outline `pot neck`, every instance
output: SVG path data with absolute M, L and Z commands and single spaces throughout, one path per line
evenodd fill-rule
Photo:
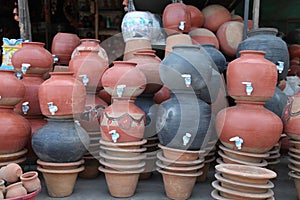
M 22 45 L 24 47 L 33 46 L 40 47 L 44 47 L 45 44 L 41 42 L 23 42 Z
M 100 41 L 101 40 L 96 39 L 88 38 L 86 39 L 81 39 L 80 42 L 82 44 L 92 44 L 99 45 Z
M 264 58 L 264 57 L 266 54 L 267 53 L 263 51 L 251 50 L 243 50 L 239 52 L 241 56 L 241 57 L 246 58 L 256 58 L 260 57 Z
M 113 67 L 117 66 L 118 67 L 128 67 L 128 66 L 132 67 L 136 67 L 137 63 L 136 62 L 126 61 L 114 61 L 113 63 Z
M 248 101 L 237 100 L 235 100 L 236 105 L 240 107 L 249 108 L 247 107 L 252 108 L 258 107 L 261 108 L 264 106 L 265 102 Z
M 247 35 L 248 35 L 248 37 L 256 36 L 259 35 L 263 35 L 276 36 L 276 35 L 278 32 L 279 31 L 275 28 L 257 28 L 259 29 L 254 29 L 249 31 Z
M 11 112 L 13 112 L 14 106 L 0 106 L 0 111 L 1 113 L 6 112 L 6 113 Z

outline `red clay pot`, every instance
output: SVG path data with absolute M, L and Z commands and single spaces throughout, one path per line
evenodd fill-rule
M 52 53 L 53 54 L 58 57 L 58 60 L 57 64 L 62 65 L 69 65 L 69 62 L 71 58 L 72 53 L 77 46 L 80 45 L 80 39 L 76 34 L 68 33 L 58 32 L 54 37 L 52 41 L 51 51 Z
M 198 28 L 190 31 L 189 34 L 191 36 L 193 44 L 211 44 L 215 46 L 217 50 L 218 48 L 219 50 L 219 42 L 216 36 L 213 32 L 208 29 L 204 28 Z
M 216 130 L 220 140 L 222 144 L 228 148 L 246 152 L 255 153 L 265 153 L 271 149 L 280 139 L 283 128 L 282 120 L 275 114 L 263 107 L 263 103 L 257 102 L 236 101 L 237 105 L 235 106 L 224 109 L 217 114 L 216 119 Z M 240 137 L 243 141 L 240 149 L 232 138 L 236 137 Z
M 113 62 L 114 66 L 110 68 L 105 71 L 102 77 L 102 84 L 105 90 L 114 98 L 114 97 L 119 98 L 126 98 L 135 97 L 139 95 L 145 90 L 146 86 L 146 78 L 142 71 L 139 69 L 135 67 L 137 63 L 133 62 L 125 61 L 115 61 Z
M 204 24 L 204 20 L 205 20 L 203 15 L 201 11 L 196 7 L 192 5 L 187 5 L 188 10 L 190 11 L 191 17 L 191 30 L 196 29 L 194 28 L 199 28 Z
M 187 6 L 183 3 L 172 3 L 168 5 L 167 5 L 164 10 L 162 15 L 163 27 L 165 28 L 165 32 L 169 35 L 177 33 L 187 33 L 190 31 L 191 27 L 191 15 L 190 11 Z
M 1 83 L 0 92 L 0 97 L 1 95 L 0 102 L 0 106 L 13 106 L 17 104 L 24 98 L 25 92 L 25 87 L 23 83 L 19 80 L 17 78 L 15 75 L 14 71 L 10 70 L 0 70 L 0 85 Z
M 166 100 L 167 100 L 171 97 L 170 92 L 170 90 L 165 86 L 163 86 L 159 91 L 155 93 L 153 99 L 156 104 L 159 104 Z
M 12 63 L 15 69 L 20 72 L 31 74 L 43 74 L 49 71 L 51 68 L 54 62 L 54 60 L 50 52 L 44 48 L 45 43 L 37 42 L 23 42 L 22 44 L 22 48 L 21 48 L 13 54 L 12 59 Z M 25 71 L 23 71 L 22 66 L 23 63 L 30 64 L 30 67 Z
M 7 153 L 11 153 L 16 152 L 22 150 L 25 146 L 30 137 L 31 128 L 29 122 L 23 117 L 13 112 L 13 107 L 11 106 L 0 106 L 0 131 L 1 129 L 0 138 L 0 153 L 2 154 Z
M 261 51 L 249 50 L 243 50 L 245 51 L 240 51 L 241 57 L 238 58 L 232 61 L 228 64 L 227 73 L 227 82 L 228 94 L 233 98 L 237 100 L 258 101 L 266 101 L 272 98 L 274 94 L 277 81 L 277 69 L 274 63 L 271 62 L 264 58 L 265 52 Z M 269 76 L 265 76 L 266 73 Z
M 145 124 L 145 113 L 141 109 L 136 106 L 132 100 L 114 100 L 113 103 L 102 112 L 100 120 L 100 127 L 102 139 L 107 141 L 120 142 L 128 142 L 139 141 L 143 138 L 144 134 Z
M 20 103 L 16 105 L 14 111 L 21 115 L 26 116 L 34 116 L 43 114 L 41 112 L 38 95 L 38 90 L 40 86 L 44 81 L 42 75 L 34 74 L 24 74 L 22 80 L 20 81 L 24 84 L 26 91 L 25 89 L 25 94 L 23 99 Z
M 102 86 L 101 82 L 101 78 L 104 72 L 108 67 L 108 62 L 102 58 L 98 56 L 98 50 L 86 49 L 81 49 L 83 50 L 78 50 L 79 54 L 70 60 L 69 65 L 69 71 L 74 73 L 74 77 L 83 83 L 88 91 L 94 91 L 99 90 Z
M 291 60 L 294 58 L 299 58 L 300 56 L 300 45 L 298 44 L 291 44 L 293 45 L 289 45 L 288 48 L 290 59 Z
M 110 105 L 112 100 L 111 97 L 111 96 L 105 89 L 101 89 L 98 93 L 98 97 L 105 101 L 107 104 L 108 105 Z
M 231 20 L 231 15 L 229 11 L 223 6 L 218 4 L 211 4 L 202 9 L 202 13 L 204 17 L 205 21 L 204 22 L 203 27 L 208 29 L 212 31 L 212 32 L 216 32 L 221 25 L 226 22 Z
M 73 118 L 73 115 L 79 114 L 84 111 L 86 97 L 86 89 L 84 85 L 79 81 L 73 77 L 73 72 L 50 72 L 51 77 L 40 85 L 39 92 L 38 97 L 39 95 L 40 106 L 42 113 L 46 116 L 50 118 Z

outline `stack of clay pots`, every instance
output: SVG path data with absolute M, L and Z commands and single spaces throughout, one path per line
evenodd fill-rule
M 21 166 L 15 163 L 9 163 L 9 164 L 0 168 L 0 199 L 3 199 L 5 196 L 5 199 L 16 199 L 14 198 L 23 199 L 35 199 L 36 196 L 40 193 L 41 189 L 41 183 L 39 178 L 38 177 L 38 172 L 34 171 L 30 171 L 23 173 Z
M 73 77 L 73 72 L 50 72 L 50 78 L 45 81 L 40 85 L 38 93 L 40 107 L 43 115 L 46 116 L 47 124 L 37 130 L 32 139 L 32 146 L 34 151 L 38 157 L 38 171 L 42 172 L 46 185 L 49 197 L 64 197 L 72 194 L 75 183 L 78 173 L 84 170 L 82 157 L 86 152 L 90 142 L 89 136 L 76 119 L 84 110 L 86 99 L 86 89 L 82 82 Z M 56 182 L 59 178 L 60 182 Z
M 82 114 L 75 117 L 80 122 L 81 126 L 85 129 L 90 137 L 90 144 L 88 148 L 88 152 L 84 155 L 85 165 L 85 170 L 79 174 L 80 177 L 85 178 L 94 178 L 98 176 L 99 172 L 98 168 L 100 163 L 98 161 L 100 148 L 99 141 L 101 137 L 100 130 L 100 126 L 99 121 L 102 110 L 106 108 L 108 104 L 104 101 L 97 95 L 102 88 L 101 79 L 104 72 L 108 67 L 108 61 L 107 55 L 105 51 L 100 45 L 100 41 L 95 39 L 81 39 L 81 44 L 75 48 L 72 54 L 72 57 L 69 63 L 69 71 L 74 73 L 73 76 L 84 84 L 87 92 L 86 97 L 85 108 Z
M 275 185 L 269 180 L 275 178 L 276 178 L 277 174 L 271 170 L 255 166 L 249 166 L 237 164 L 220 164 L 215 166 L 216 170 L 215 176 L 216 180 L 211 183 L 214 189 L 211 193 L 211 196 L 215 199 L 247 199 L 251 200 L 258 199 L 267 199 L 269 200 L 274 199 L 274 193 L 272 189 Z
M 113 103 L 102 111 L 100 121 L 101 138 L 100 143 L 100 163 L 104 166 L 99 168 L 105 175 L 108 188 L 111 195 L 115 197 L 129 197 L 134 195 L 137 185 L 140 173 L 144 171 L 146 155 L 142 153 L 147 150 L 143 146 L 147 141 L 144 137 L 145 124 L 146 120 L 145 112 L 135 105 L 135 98 L 145 90 L 147 81 L 143 72 L 136 67 L 137 63 L 126 61 L 115 61 L 112 67 L 105 71 L 102 77 L 102 84 L 106 92 L 110 93 Z
M 22 48 L 15 52 L 12 58 L 12 62 L 14 66 L 17 71 L 17 76 L 25 86 L 25 93 L 24 97 L 22 101 L 16 105 L 14 111 L 25 117 L 30 123 L 31 127 L 31 134 L 30 141 L 32 137 L 38 129 L 45 125 L 47 122 L 42 114 L 39 103 L 38 92 L 39 87 L 43 82 L 45 78 L 47 78 L 49 73 L 52 69 L 54 60 L 50 52 L 44 48 L 45 43 L 35 42 L 23 42 Z M 30 164 L 35 164 L 37 158 L 33 151 L 31 146 L 31 142 L 29 142 L 27 146 L 28 150 L 27 157 L 27 162 Z M 32 59 L 33 56 L 36 59 Z

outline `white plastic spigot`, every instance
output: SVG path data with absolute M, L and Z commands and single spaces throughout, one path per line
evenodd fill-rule
M 178 28 L 179 30 L 183 31 L 185 27 L 185 21 L 180 21 Z
M 20 72 L 16 72 L 15 75 L 20 81 L 22 78 L 22 73 Z
M 250 82 L 242 82 L 242 84 L 246 85 L 246 88 L 245 89 L 248 96 L 250 96 L 254 89 L 252 86 L 252 83 Z
M 230 137 L 229 141 L 234 142 L 235 142 L 235 147 L 236 145 L 237 149 L 241 149 L 242 148 L 243 140 L 243 139 L 238 136 L 236 136 L 231 138 Z
M 89 81 L 89 77 L 88 79 L 87 75 L 80 75 L 79 76 L 82 80 L 82 84 L 83 82 L 84 86 L 88 86 L 87 85 Z
M 26 63 L 22 63 L 21 70 L 24 75 L 25 73 L 26 75 L 27 71 L 31 65 L 32 64 Z
M 127 85 L 117 85 L 117 95 L 119 98 L 122 97 L 124 90 L 126 86 Z
M 282 72 L 284 69 L 284 62 L 280 61 L 277 61 L 278 64 L 276 66 L 279 73 L 283 73 Z
M 58 107 L 54 105 L 53 106 L 53 102 L 48 102 L 48 106 L 49 112 L 52 114 L 50 115 L 54 115 L 58 110 Z
M 23 102 L 22 105 L 22 111 L 25 116 L 30 108 L 29 105 L 29 102 Z
M 115 144 L 120 136 L 116 131 L 117 130 L 112 130 L 108 132 L 110 133 L 108 134 L 110 134 L 112 139 Z
M 192 79 L 190 74 L 182 74 L 181 77 L 185 79 L 184 80 L 186 87 L 190 87 L 191 83 L 192 83 Z
M 184 133 L 186 134 L 182 137 L 183 141 L 183 145 L 185 146 L 189 143 L 192 136 L 192 134 L 190 133 Z

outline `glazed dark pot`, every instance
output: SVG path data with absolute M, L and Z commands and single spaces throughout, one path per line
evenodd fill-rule
M 171 98 L 165 101 L 159 105 L 157 118 L 156 125 L 156 129 L 159 139 L 161 145 L 173 148 L 179 149 L 198 150 L 206 144 L 203 144 L 208 132 L 210 124 L 211 118 L 211 110 L 209 105 L 200 99 L 195 95 L 193 91 L 173 90 L 171 94 Z
M 32 147 L 37 156 L 43 161 L 50 162 L 60 163 L 65 162 L 74 162 L 80 160 L 87 150 L 90 141 L 89 136 L 86 132 L 77 122 L 72 119 L 52 119 L 48 118 L 48 123 L 37 131 L 32 138 Z
M 159 68 L 160 77 L 165 86 L 172 90 L 174 89 L 176 90 L 187 89 L 191 88 L 195 90 L 198 90 L 205 87 L 207 83 L 211 78 L 212 74 L 212 68 L 213 64 L 211 60 L 207 54 L 203 51 L 199 45 L 186 45 L 176 45 L 172 47 L 173 49 L 162 61 Z
M 225 71 L 227 66 L 226 59 L 222 52 L 218 50 L 215 46 L 216 45 L 210 44 L 201 44 L 201 46 L 205 49 L 207 53 L 210 57 L 216 66 L 219 72 L 222 73 Z
M 283 116 L 283 111 L 284 109 L 287 104 L 288 98 L 286 94 L 277 87 L 276 88 L 273 97 L 264 104 L 264 107 L 276 114 L 278 117 L 282 118 Z
M 280 73 L 278 70 L 278 79 L 279 81 L 285 78 L 287 75 L 289 67 L 289 54 L 287 45 L 281 38 L 276 36 L 278 30 L 273 28 L 260 28 L 252 30 L 248 31 L 248 36 L 245 40 L 240 43 L 237 49 L 237 58 L 241 55 L 238 53 L 242 50 L 256 50 L 265 51 L 266 53 L 265 58 L 277 65 L 279 64 L 278 61 L 280 61 L 284 63 L 284 67 L 282 72 Z

